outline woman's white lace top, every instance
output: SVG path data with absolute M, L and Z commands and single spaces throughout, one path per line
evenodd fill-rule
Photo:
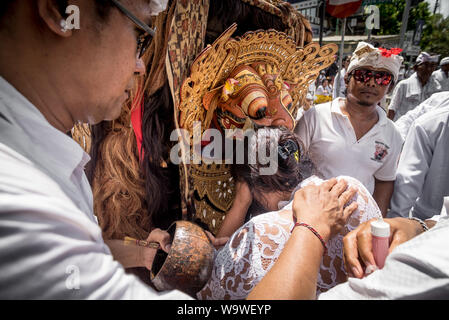
M 196 294 L 199 299 L 245 299 L 254 287 L 264 276 L 275 263 L 290 236 L 290 232 L 293 226 L 292 214 L 286 216 L 291 218 L 284 218 L 279 214 L 285 210 L 292 211 L 292 201 L 289 204 L 279 211 L 262 214 L 251 219 L 233 234 L 225 246 L 217 252 L 211 278 L 203 289 Z M 343 262 L 342 241 L 345 234 L 354 229 L 361 223 L 382 216 L 375 201 L 365 187 L 356 179 L 349 177 L 340 177 L 336 179 L 345 179 L 349 185 L 358 189 L 356 196 L 350 201 L 357 201 L 358 209 L 351 215 L 346 226 L 342 232 L 329 240 L 327 244 L 328 248 L 327 254 L 322 258 L 317 285 L 317 295 L 328 290 L 337 284 L 346 281 L 346 274 Z M 301 183 L 301 187 L 311 184 L 320 184 L 324 181 L 316 177 L 311 177 Z

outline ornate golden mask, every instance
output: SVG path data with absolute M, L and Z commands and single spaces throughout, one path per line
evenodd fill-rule
M 203 99 L 203 105 L 207 110 L 212 109 L 216 110 L 213 116 L 213 126 L 221 130 L 243 128 L 249 118 L 251 124 L 259 126 L 269 126 L 273 125 L 284 126 L 293 131 L 294 125 L 294 120 L 289 111 L 292 107 L 293 100 L 289 92 L 289 85 L 283 81 L 277 68 L 269 64 L 261 63 L 255 63 L 250 65 L 243 64 L 236 67 L 225 82 L 221 90 L 214 90 L 210 93 L 206 93 L 206 99 Z M 215 103 L 219 106 L 211 106 L 210 103 Z M 210 97 L 210 95 L 220 95 L 217 97 Z
M 259 126 L 282 124 L 287 127 L 293 128 L 297 111 L 304 101 L 308 87 L 316 78 L 320 71 L 333 63 L 337 45 L 329 44 L 320 48 L 318 44 L 312 43 L 303 48 L 296 47 L 294 40 L 281 32 L 274 30 L 249 32 L 240 38 L 232 39 L 231 36 L 237 25 L 233 25 L 224 32 L 212 45 L 208 45 L 196 59 L 192 65 L 190 75 L 183 83 L 180 94 L 181 99 L 179 108 L 180 112 L 179 125 L 193 133 L 193 121 L 201 121 L 203 131 L 210 127 L 212 120 L 221 129 L 234 126 L 240 129 L 248 121 Z

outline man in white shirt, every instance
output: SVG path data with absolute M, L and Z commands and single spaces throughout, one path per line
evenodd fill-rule
M 349 65 L 351 58 L 350 54 L 349 56 L 345 56 L 342 60 L 342 68 L 335 76 L 332 88 L 333 88 L 332 96 L 334 99 L 338 97 L 344 97 L 346 96 L 345 91 L 346 89 L 345 80 L 346 71 Z M 337 88 L 338 86 L 338 82 L 339 84 L 339 88 Z
M 402 146 L 403 140 L 394 125 L 386 116 L 385 112 L 378 105 L 397 78 L 402 58 L 395 54 L 386 53 L 364 42 L 360 42 L 351 59 L 346 78 L 346 85 L 348 94 L 346 99 L 338 98 L 329 103 L 316 106 L 305 112 L 295 129 L 309 153 L 320 174 L 326 179 L 340 175 L 352 176 L 362 182 L 373 195 L 385 216 L 388 208 L 396 176 L 397 163 Z
M 442 92 L 438 92 L 434 94 L 428 99 L 423 102 L 414 109 L 409 111 L 395 122 L 396 126 L 404 140 L 406 137 L 413 122 L 417 119 L 422 115 L 427 113 L 434 109 L 435 109 L 449 105 L 449 91 L 444 91 Z
M 440 69 L 437 70 L 433 72 L 432 77 L 432 81 L 436 81 L 437 90 L 440 91 L 449 91 L 449 57 L 446 57 L 441 60 L 440 65 Z
M 389 217 L 401 216 L 406 217 L 412 216 L 425 219 L 437 214 L 441 211 L 444 197 L 449 195 L 449 91 L 435 94 L 445 105 L 437 105 L 434 109 L 423 115 L 413 122 L 407 136 L 399 163 L 394 195 L 391 200 L 391 209 L 388 213 Z
M 408 78 L 399 82 L 393 92 L 392 98 L 388 108 L 388 118 L 395 121 L 408 112 L 408 111 L 413 109 L 422 102 L 430 97 L 435 92 L 439 91 L 437 87 L 436 82 L 431 79 L 432 74 L 436 68 L 438 61 L 438 56 L 432 56 L 425 52 L 422 52 L 417 58 L 414 67 L 415 73 Z
M 153 32 L 142 20 L 149 22 L 155 13 L 150 9 L 156 2 L 140 1 L 121 1 L 124 8 L 112 1 L 99 4 L 94 0 L 77 1 L 82 17 L 81 29 L 69 29 L 65 20 L 65 8 L 60 9 L 54 1 L 39 0 L 35 1 L 10 1 L 2 3 L 0 15 L 0 161 L 0 294 L 1 299 L 25 298 L 30 299 L 188 299 L 189 296 L 178 291 L 158 293 L 133 276 L 125 274 L 123 266 L 110 255 L 122 245 L 104 242 L 92 208 L 92 192 L 83 170 L 90 157 L 66 134 L 76 121 L 95 123 L 105 119 L 117 118 L 133 84 L 134 73 L 141 74 L 145 71 L 140 55 L 150 42 L 136 37 L 136 29 L 151 33 Z M 145 266 L 144 262 L 135 249 L 130 248 L 125 252 L 133 257 L 126 262 L 133 266 Z M 134 20 L 129 19 L 133 11 L 136 16 Z M 167 244 L 156 237 L 163 247 Z

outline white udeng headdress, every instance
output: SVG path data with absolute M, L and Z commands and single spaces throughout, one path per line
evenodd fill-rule
M 387 70 L 392 73 L 395 82 L 397 81 L 400 68 L 403 61 L 402 57 L 398 55 L 402 50 L 400 49 L 393 49 L 389 50 L 382 48 L 376 48 L 370 44 L 363 42 L 359 42 L 357 47 L 353 54 L 349 64 L 347 73 L 349 74 L 353 70 L 364 67 L 370 67 L 378 69 L 383 69 Z
M 440 67 L 441 66 L 448 64 L 449 64 L 449 57 L 446 57 L 442 59 L 440 63 Z

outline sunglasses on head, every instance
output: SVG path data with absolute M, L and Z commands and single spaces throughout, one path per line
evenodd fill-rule
M 155 36 L 155 31 L 142 21 L 133 14 L 118 1 L 116 0 L 110 0 L 118 9 L 138 26 L 141 30 L 145 31 L 146 34 L 139 36 L 137 40 L 137 50 L 138 58 L 141 58 L 149 46 L 153 37 Z
M 365 69 L 358 69 L 353 72 L 354 79 L 359 82 L 366 83 L 368 83 L 374 76 L 375 83 L 379 85 L 385 86 L 389 85 L 392 81 L 393 80 L 393 76 L 388 72 L 384 71 L 376 71 Z

